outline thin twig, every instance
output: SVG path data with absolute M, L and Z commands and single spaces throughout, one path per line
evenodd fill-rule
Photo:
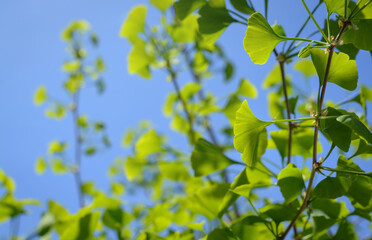
M 172 82 L 176 92 L 177 96 L 181 103 L 183 107 L 184 111 L 189 123 L 190 127 L 189 131 L 190 133 L 191 143 L 195 143 L 196 139 L 195 138 L 195 133 L 193 129 L 193 119 L 188 109 L 188 106 L 186 100 L 182 97 L 180 88 L 177 81 L 177 77 L 175 72 L 173 70 L 169 60 L 167 58 L 166 62 L 167 70 L 171 78 L 171 82 Z
M 72 111 L 73 119 L 74 132 L 75 146 L 75 168 L 73 173 L 75 180 L 77 189 L 79 205 L 81 208 L 85 206 L 83 195 L 81 189 L 82 189 L 81 170 L 81 139 L 78 122 L 79 114 L 79 89 L 73 96 L 73 107 Z
M 281 240 L 284 240 L 287 235 L 292 227 L 294 225 L 301 214 L 307 207 L 309 203 L 310 194 L 316 171 L 318 170 L 317 153 L 317 144 L 318 140 L 319 128 L 316 123 L 314 130 L 313 148 L 312 167 L 311 175 L 310 177 L 308 186 L 305 195 L 304 200 L 299 210 L 288 226 L 285 231 L 280 237 Z M 336 38 L 334 43 L 329 47 L 329 54 L 325 71 L 320 99 L 318 105 L 318 118 L 321 117 L 321 111 L 325 95 L 325 91 L 327 83 L 331 65 L 332 58 L 336 44 L 340 39 L 343 33 L 347 27 L 351 22 L 345 22 L 342 28 Z

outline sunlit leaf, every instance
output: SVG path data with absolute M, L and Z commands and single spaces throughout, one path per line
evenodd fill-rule
M 289 203 L 295 200 L 302 192 L 305 186 L 301 170 L 291 163 L 290 163 L 279 173 L 278 178 L 278 185 L 282 194 L 285 199 L 285 203 Z
M 253 98 L 257 98 L 258 93 L 256 87 L 251 83 L 247 80 L 243 78 L 240 83 L 239 87 L 236 93 L 243 96 Z
M 159 162 L 159 167 L 160 171 L 164 178 L 166 178 L 175 181 L 179 181 L 183 182 L 189 180 L 191 176 L 190 175 L 186 168 L 179 162 L 161 162 L 160 164 Z
M 365 140 L 370 144 L 372 144 L 372 134 L 366 126 L 354 115 L 354 116 L 350 114 L 351 115 L 342 115 L 338 117 L 337 118 L 336 120 L 349 128 L 356 134 L 360 137 Z
M 188 16 L 194 11 L 198 8 L 205 4 L 206 1 L 204 0 L 178 0 L 178 1 L 174 3 L 174 6 L 177 18 L 180 20 L 182 20 L 186 18 Z
M 151 78 L 150 68 L 150 64 L 152 61 L 152 57 L 146 50 L 146 44 L 144 41 L 140 40 L 136 40 L 128 56 L 128 72 L 131 74 L 137 74 L 144 78 L 148 79 Z
M 248 105 L 247 101 L 244 101 L 239 109 L 236 113 L 236 120 L 234 126 L 234 147 L 242 154 L 242 158 L 245 163 L 249 166 L 253 166 L 256 162 L 259 156 L 258 154 L 258 150 L 261 146 L 260 145 L 260 138 L 264 138 L 264 136 L 267 136 L 265 129 L 265 127 L 273 123 L 264 121 L 263 121 L 255 117 Z
M 191 163 L 195 173 L 195 177 L 207 175 L 221 170 L 234 163 L 231 159 L 227 158 L 219 148 L 213 144 L 204 139 L 200 138 L 195 145 L 194 149 L 191 156 Z
M 267 21 L 260 13 L 256 12 L 256 13 L 252 14 L 248 21 L 248 26 L 245 37 L 243 42 L 245 51 L 247 52 L 250 57 L 252 62 L 256 64 L 262 64 L 266 63 L 271 53 L 274 49 L 277 44 L 284 40 L 284 39 L 276 34 Z
M 211 220 L 216 217 L 217 217 L 219 208 L 223 199 L 229 188 L 229 184 L 215 184 L 208 187 L 202 188 L 198 190 L 195 194 L 189 197 L 189 202 L 190 206 L 189 207 L 191 211 L 201 214 Z
M 58 140 L 54 140 L 50 142 L 48 148 L 48 152 L 51 154 L 59 154 L 65 151 L 65 150 L 67 146 L 67 144 L 62 142 L 56 141 Z
M 219 214 L 217 215 L 221 216 L 226 212 L 229 207 L 230 206 L 241 196 L 231 191 L 228 191 L 224 197 L 221 206 L 220 204 Z M 244 168 L 235 179 L 233 183 L 230 185 L 230 189 L 233 189 L 241 185 L 247 184 L 249 183 L 246 175 L 246 171 Z
M 45 86 L 41 86 L 35 91 L 33 99 L 35 105 L 39 105 L 43 104 L 46 101 L 47 97 L 47 93 L 46 88 Z
M 212 232 L 208 234 L 207 239 L 208 240 L 237 240 L 236 236 L 227 228 L 217 228 L 212 231 Z
M 307 59 L 304 59 L 297 61 L 294 66 L 294 69 L 298 70 L 300 72 L 304 75 L 306 79 L 310 79 L 309 78 L 317 73 L 315 68 L 311 61 Z
M 44 157 L 39 157 L 36 162 L 35 167 L 35 169 L 37 174 L 43 174 L 45 171 L 47 167 L 47 164 Z
M 351 185 L 351 180 L 348 179 L 343 177 L 328 177 L 318 183 L 313 192 L 314 196 L 321 198 L 326 198 L 335 199 L 344 195 L 347 193 Z
M 127 37 L 129 41 L 133 44 L 138 40 L 138 33 L 144 32 L 145 21 L 146 15 L 146 6 L 142 5 L 137 5 L 136 7 L 132 9 L 127 18 L 123 23 L 119 34 L 122 37 Z
M 72 40 L 74 35 L 72 34 L 77 31 L 81 33 L 84 33 L 88 31 L 90 27 L 90 26 L 88 22 L 83 20 L 78 20 L 71 22 L 62 32 L 62 39 L 66 41 L 70 41 Z
M 327 8 L 328 14 L 335 13 L 339 14 L 340 16 L 344 16 L 345 8 L 345 1 L 335 0 L 324 0 L 325 3 Z M 348 1 L 349 3 L 349 0 Z
M 246 0 L 230 0 L 231 3 L 235 9 L 243 13 L 248 14 L 253 14 L 255 11 L 248 5 Z
M 328 78 L 328 82 L 334 83 L 347 90 L 351 91 L 356 89 L 358 80 L 358 73 L 355 60 L 350 60 L 348 55 L 342 52 L 338 53 L 335 52 L 333 55 L 329 72 Z M 325 54 L 324 50 L 320 49 L 315 49 L 315 48 L 311 50 L 311 58 L 313 63 L 315 67 L 319 78 L 320 84 L 323 84 L 328 57 L 329 53 Z
M 162 11 L 166 11 L 173 3 L 173 0 L 150 0 L 151 3 L 156 7 Z
M 159 152 L 163 150 L 162 146 L 162 138 L 156 133 L 154 129 L 151 129 L 140 137 L 135 145 L 136 152 L 137 152 L 139 157 L 142 158 L 146 158 L 148 155 L 153 154 Z
M 259 209 L 259 212 L 260 210 L 262 216 L 267 216 L 274 220 L 277 224 L 284 221 L 288 221 L 292 220 L 297 213 L 297 209 L 293 206 L 289 205 L 273 204 L 271 204 Z

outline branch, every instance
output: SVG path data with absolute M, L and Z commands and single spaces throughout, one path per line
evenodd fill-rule
M 81 191 L 82 183 L 80 171 L 81 167 L 81 138 L 78 123 L 79 114 L 78 110 L 79 104 L 79 89 L 73 96 L 73 106 L 72 110 L 73 120 L 74 131 L 75 147 L 75 169 L 73 174 L 75 179 L 78 195 L 79 206 L 82 208 L 85 205 L 83 195 Z
M 167 70 L 171 78 L 171 82 L 173 83 L 178 99 L 180 100 L 182 104 L 187 118 L 190 126 L 190 131 L 189 129 L 191 141 L 192 144 L 195 143 L 196 139 L 195 138 L 195 133 L 193 129 L 193 120 L 191 115 L 188 109 L 188 106 L 186 100 L 182 98 L 179 86 L 177 80 L 176 74 L 173 70 L 171 66 L 170 62 L 167 58 L 166 62 Z
M 280 238 L 282 240 L 284 240 L 287 235 L 292 227 L 294 225 L 301 214 L 307 207 L 309 203 L 310 194 L 316 171 L 317 171 L 319 164 L 317 161 L 317 144 L 318 140 L 319 128 L 316 123 L 314 131 L 313 150 L 313 156 L 311 176 L 310 177 L 304 200 L 299 210 L 296 215 L 292 220 L 287 228 Z M 332 58 L 336 44 L 340 39 L 343 33 L 347 27 L 350 23 L 348 20 L 343 26 L 336 38 L 329 48 L 329 54 L 324 77 L 320 99 L 318 105 L 318 114 L 317 118 L 319 119 L 321 116 L 321 111 L 325 95 L 325 91 L 327 84 L 330 69 Z

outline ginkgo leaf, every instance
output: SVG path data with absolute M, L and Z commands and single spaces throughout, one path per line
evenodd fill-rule
M 172 5 L 173 1 L 174 0 L 150 0 L 151 3 L 156 7 L 162 11 L 165 11 Z
M 241 106 L 236 113 L 236 118 L 234 126 L 234 146 L 239 152 L 243 154 L 241 159 L 249 166 L 253 166 L 258 158 L 259 139 L 266 134 L 265 127 L 270 125 L 274 122 L 269 122 L 263 121 L 255 117 L 248 105 L 246 99 L 241 105 Z
M 183 20 L 184 19 L 188 16 L 194 11 L 198 8 L 205 4 L 206 0 L 180 0 L 174 3 L 174 7 L 176 14 L 176 15 L 179 20 Z
M 253 98 L 257 98 L 258 93 L 256 87 L 246 79 L 242 78 L 239 87 L 236 93 L 243 96 Z
M 349 30 L 343 34 L 342 39 L 343 40 L 345 44 L 350 43 L 352 43 L 356 48 L 365 50 L 369 51 L 372 50 L 372 40 L 371 42 L 372 34 L 371 30 L 372 28 L 372 19 L 361 19 L 363 20 L 359 20 L 357 24 L 356 23 L 357 29 L 351 28 Z
M 243 42 L 245 51 L 247 52 L 250 57 L 252 62 L 256 64 L 260 64 L 261 65 L 266 63 L 271 53 L 274 49 L 276 45 L 285 39 L 276 34 L 267 21 L 260 13 L 256 12 L 257 13 L 252 14 L 248 21 L 248 27 L 246 31 L 246 35 Z
M 294 66 L 294 69 L 299 71 L 300 72 L 304 75 L 306 79 L 308 79 L 312 76 L 316 74 L 316 68 L 315 70 L 314 66 L 310 60 L 306 59 L 302 59 L 302 60 L 297 61 Z
M 235 9 L 243 13 L 248 14 L 253 14 L 255 11 L 248 5 L 246 0 L 230 0 L 231 3 Z
M 197 142 L 192 153 L 191 158 L 191 163 L 195 173 L 195 177 L 207 175 L 211 173 L 219 171 L 234 163 L 231 159 L 227 158 L 218 147 L 204 139 L 200 138 Z
M 138 153 L 139 158 L 146 158 L 148 155 L 156 153 L 163 151 L 162 144 L 162 137 L 157 134 L 154 129 L 151 129 L 140 137 L 135 145 L 136 152 Z
M 327 8 L 328 14 L 335 13 L 339 14 L 340 16 L 344 16 L 345 8 L 345 1 L 341 0 L 324 0 L 325 3 Z M 349 3 L 349 0 L 348 1 Z
M 121 27 L 120 34 L 119 32 L 120 37 L 127 37 L 129 41 L 133 44 L 138 40 L 138 33 L 143 32 L 144 30 L 146 14 L 146 6 L 143 5 L 139 5 L 132 9 L 127 18 L 123 23 Z
M 133 46 L 128 56 L 128 72 L 131 74 L 137 74 L 144 78 L 148 78 L 147 79 L 151 78 L 150 65 L 152 61 L 152 57 L 146 50 L 146 44 L 143 40 L 138 40 Z
M 39 105 L 43 104 L 46 101 L 47 97 L 47 93 L 46 88 L 45 86 L 41 86 L 35 91 L 33 99 L 35 105 Z
M 348 127 L 352 130 L 353 130 L 355 134 L 356 134 L 361 138 L 365 140 L 370 144 L 372 144 L 372 134 L 369 130 L 356 116 L 350 115 L 342 115 L 336 118 L 337 121 Z
M 282 194 L 285 199 L 285 203 L 289 203 L 295 200 L 301 193 L 305 186 L 301 170 L 291 163 L 290 163 L 279 173 L 278 178 L 278 185 Z
M 334 83 L 347 90 L 351 91 L 356 89 L 358 80 L 358 73 L 355 60 L 350 60 L 348 55 L 342 52 L 338 53 L 333 53 L 330 69 L 328 77 L 328 82 Z M 323 84 L 328 58 L 329 53 L 325 54 L 324 50 L 320 49 L 315 49 L 311 49 L 311 58 L 317 72 L 319 78 L 320 84 Z

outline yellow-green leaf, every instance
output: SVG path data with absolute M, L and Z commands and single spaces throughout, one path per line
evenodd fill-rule
M 137 6 L 131 10 L 127 18 L 123 23 L 119 34 L 122 37 L 127 37 L 129 41 L 133 44 L 138 40 L 138 33 L 143 32 L 144 32 L 145 21 L 146 15 L 146 10 L 147 12 L 146 6 L 142 5 Z
M 47 97 L 47 93 L 46 88 L 45 86 L 41 86 L 35 91 L 33 99 L 35 105 L 39 105 L 43 104 L 46 101 Z
M 262 64 L 266 63 L 271 53 L 277 44 L 284 40 L 284 39 L 276 34 L 267 21 L 260 13 L 256 12 L 256 13 L 252 14 L 248 21 L 248 27 L 246 31 L 246 35 L 243 42 L 245 51 L 247 52 L 250 57 L 252 62 L 256 64 Z
M 260 138 L 266 134 L 265 127 L 273 123 L 264 121 L 263 121 L 255 117 L 248 105 L 247 101 L 244 101 L 239 109 L 236 113 L 236 118 L 234 126 L 234 147 L 242 154 L 242 158 L 245 163 L 249 166 L 253 166 L 259 157 L 258 153 Z
M 358 73 L 355 60 L 350 60 L 348 55 L 342 52 L 338 53 L 335 52 L 332 57 L 332 59 L 328 77 L 328 82 L 334 83 L 347 90 L 351 91 L 356 89 L 358 80 Z M 315 49 L 311 49 L 311 58 L 317 72 L 319 78 L 320 84 L 323 84 L 325 73 L 326 67 L 328 60 L 329 53 L 326 54 L 323 49 L 317 49 L 313 48 Z
M 253 98 L 257 98 L 258 94 L 256 87 L 246 79 L 243 78 L 240 83 L 239 87 L 236 93 L 243 96 Z

